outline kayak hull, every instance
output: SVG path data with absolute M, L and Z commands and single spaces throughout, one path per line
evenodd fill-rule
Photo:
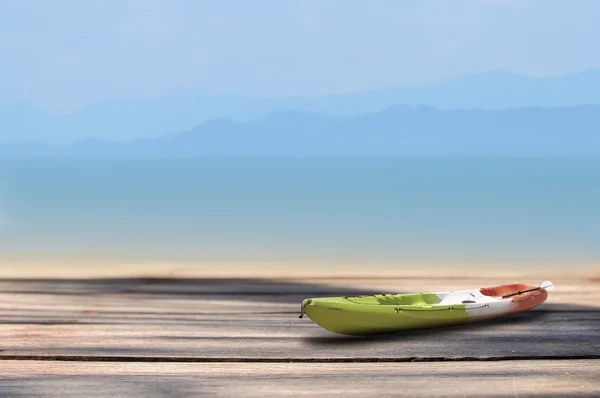
M 392 333 L 405 330 L 429 328 L 448 326 L 470 322 L 470 318 L 466 310 L 459 308 L 439 311 L 433 310 L 414 311 L 391 308 L 386 308 L 382 311 L 351 309 L 344 309 L 315 300 L 304 308 L 305 313 L 314 323 L 331 332 L 341 334 L 358 336 L 363 335 Z
M 529 310 L 543 303 L 547 297 L 546 289 L 541 289 L 523 293 L 519 293 L 536 287 L 532 285 L 512 284 L 479 289 L 448 292 L 404 294 L 393 295 L 387 294 L 306 299 L 302 303 L 302 313 L 307 315 L 314 323 L 333 333 L 356 336 L 392 333 L 409 330 L 424 329 L 458 325 L 517 313 Z

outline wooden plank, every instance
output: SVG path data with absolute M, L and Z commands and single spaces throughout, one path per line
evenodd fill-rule
M 0 356 L 22 355 L 133 356 L 181 356 L 201 358 L 379 358 L 515 357 L 544 355 L 569 357 L 600 355 L 600 309 L 581 304 L 598 295 L 597 283 L 573 280 L 561 287 L 562 296 L 551 295 L 548 303 L 531 312 L 490 322 L 459 327 L 405 333 L 375 338 L 347 338 L 334 335 L 319 328 L 306 318 L 298 319 L 300 299 L 318 294 L 334 295 L 376 291 L 386 283 L 392 283 L 406 291 L 416 291 L 427 283 L 442 290 L 461 287 L 460 280 L 431 279 L 427 281 L 416 278 L 383 281 L 379 279 L 338 281 L 320 280 L 297 280 L 289 281 L 234 279 L 97 279 L 3 280 L 0 300 Z M 474 286 L 491 284 L 492 278 L 471 281 Z
M 139 303 L 151 300 L 188 300 L 202 298 L 235 301 L 273 303 L 299 303 L 303 298 L 319 296 L 334 296 L 388 292 L 397 293 L 432 291 L 442 291 L 489 286 L 515 281 L 501 278 L 488 277 L 484 278 L 447 279 L 443 278 L 388 278 L 331 280 L 327 279 L 304 279 L 284 280 L 264 279 L 140 278 L 69 279 L 0 279 L 0 305 L 6 303 L 3 307 L 22 307 L 32 300 L 42 305 L 48 299 L 78 304 L 90 297 L 97 304 L 101 304 L 108 299 L 119 300 L 131 304 L 134 297 Z M 570 304 L 582 306 L 591 306 L 600 301 L 600 282 L 587 279 L 564 279 L 555 281 L 557 287 L 551 294 L 547 304 Z M 20 294 L 18 300 L 9 294 Z M 536 284 L 542 281 L 528 281 Z
M 357 291 L 357 289 L 380 292 L 384 291 L 394 293 L 475 288 L 515 282 L 540 283 L 543 275 L 535 279 L 516 276 L 510 278 L 485 274 L 479 277 L 465 276 L 450 278 L 430 276 L 353 278 L 296 278 L 292 279 L 254 278 L 163 278 L 159 277 L 127 278 L 0 278 L 0 292 L 23 292 L 32 293 L 49 292 L 53 294 L 147 293 L 182 294 L 287 294 L 307 294 L 324 292 L 328 293 L 349 294 Z M 552 280 L 557 287 L 554 293 L 563 292 L 574 292 L 582 289 L 589 293 L 594 293 L 600 282 L 597 278 L 568 278 L 563 276 Z
M 407 396 L 415 397 L 521 396 L 600 396 L 600 361 L 591 361 L 527 361 L 439 363 L 351 364 L 264 364 L 232 363 L 202 364 L 173 363 L 165 364 L 139 363 L 87 363 L 31 361 L 3 361 L 0 375 L 0 396 L 44 396 L 48 397 L 115 396 L 142 397 L 183 396 L 236 396 L 253 397 L 276 396 Z
M 456 327 L 402 333 L 379 337 L 357 338 L 338 336 L 321 329 L 306 318 L 299 320 L 296 314 L 189 315 L 141 315 L 118 318 L 112 315 L 100 316 L 86 324 L 31 324 L 26 320 L 14 323 L 6 322 L 0 327 L 1 355 L 45 355 L 172 356 L 223 358 L 437 358 L 454 357 L 514 357 L 548 355 L 553 356 L 579 356 L 600 355 L 600 312 L 549 312 L 535 311 L 489 322 Z

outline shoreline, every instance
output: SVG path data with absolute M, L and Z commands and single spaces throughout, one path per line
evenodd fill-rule
M 366 280 L 440 278 L 451 280 L 462 280 L 488 278 L 512 278 L 542 280 L 554 279 L 600 281 L 600 265 L 513 264 L 467 263 L 457 264 L 345 264 L 313 263 L 309 264 L 287 263 L 185 263 L 167 262 L 141 263 L 102 261 L 50 261 L 49 262 L 9 260 L 0 260 L 0 278 L 6 279 L 19 278 L 59 278 L 64 279 L 85 278 L 215 278 L 280 279 L 294 280 L 311 279 Z

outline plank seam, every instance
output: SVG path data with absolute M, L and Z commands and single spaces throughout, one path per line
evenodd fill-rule
M 156 356 L 96 356 L 58 355 L 12 355 L 0 355 L 0 361 L 57 361 L 80 362 L 154 362 L 173 363 L 177 362 L 188 363 L 313 363 L 396 363 L 419 362 L 483 362 L 506 361 L 547 360 L 600 360 L 600 354 L 561 356 L 552 355 L 546 356 L 500 356 L 478 357 L 469 356 L 451 357 L 362 357 L 330 358 L 307 358 L 287 357 L 271 358 L 249 357 L 178 357 Z

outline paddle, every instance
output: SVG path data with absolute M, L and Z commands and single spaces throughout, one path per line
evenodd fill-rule
M 551 290 L 555 287 L 554 286 L 551 281 L 546 281 L 542 282 L 541 286 L 534 288 L 506 295 L 502 296 L 502 298 L 506 298 L 518 295 L 529 292 L 543 289 L 546 290 Z

